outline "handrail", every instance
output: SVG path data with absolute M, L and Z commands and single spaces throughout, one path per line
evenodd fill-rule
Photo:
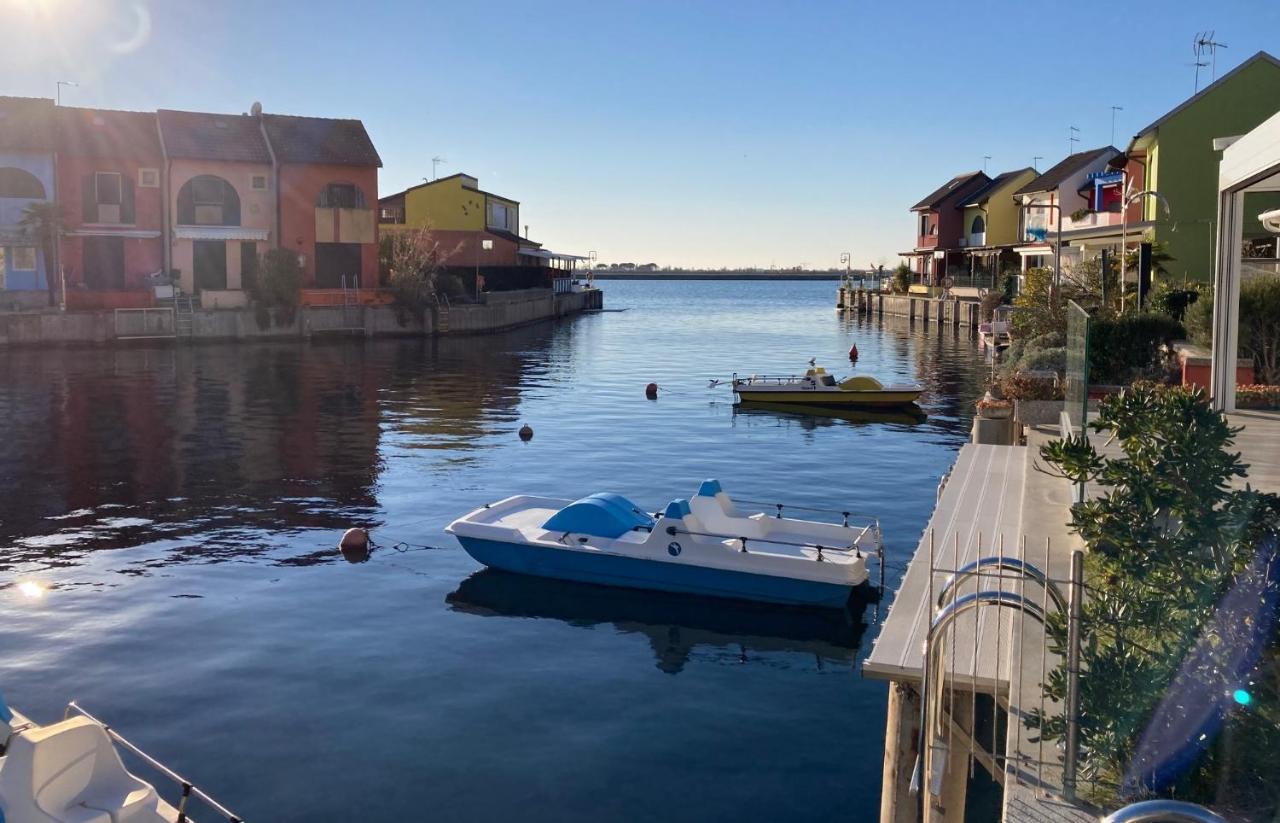
M 680 534 L 741 541 L 740 553 L 747 553 L 747 543 L 751 541 L 781 545 L 815 549 L 817 553 L 816 562 L 824 562 L 823 551 L 848 552 L 854 552 L 856 557 L 860 559 L 864 556 L 862 551 L 855 543 L 849 547 L 826 546 L 814 543 L 801 543 L 782 540 L 773 540 L 763 537 L 751 537 L 736 535 L 694 531 L 673 526 L 666 526 L 665 532 L 670 536 Z M 860 537 L 866 533 L 870 526 L 862 530 Z
M 189 819 L 186 814 L 186 805 L 190 796 L 194 796 L 232 823 L 243 823 L 243 819 L 228 809 L 191 782 L 157 760 L 129 741 L 105 723 L 73 701 L 68 704 L 64 714 L 64 720 L 74 711 L 102 727 L 112 741 L 122 746 L 157 771 L 181 787 L 182 795 L 177 808 L 178 814 L 177 819 L 178 823 L 186 823 Z
M 869 514 L 848 510 L 828 509 L 802 506 L 791 504 L 742 499 L 736 499 L 735 503 L 776 507 L 777 511 L 775 519 L 781 519 L 783 509 L 788 508 L 801 511 L 830 514 L 841 514 L 844 520 L 841 525 L 849 527 L 848 517 L 868 518 L 879 530 L 879 519 Z
M 1100 819 L 1102 823 L 1225 823 L 1225 818 L 1201 806 L 1187 802 L 1164 799 L 1157 799 L 1132 803 Z

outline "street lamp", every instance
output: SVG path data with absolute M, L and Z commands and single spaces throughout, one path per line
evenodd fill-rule
M 1126 181 L 1126 192 L 1121 205 L 1122 220 L 1121 224 L 1122 228 L 1120 250 L 1120 273 L 1121 313 L 1124 309 L 1126 301 L 1126 284 L 1127 262 L 1126 254 L 1127 232 L 1127 215 L 1128 207 L 1135 201 L 1149 197 L 1155 197 L 1162 207 L 1167 220 L 1171 211 L 1167 199 L 1156 190 L 1150 189 L 1129 193 L 1127 189 L 1127 171 L 1124 176 Z M 1141 308 L 1141 293 L 1138 294 L 1139 308 Z
M 475 298 L 477 303 L 479 302 L 480 288 L 480 273 L 479 269 L 480 263 L 480 250 L 488 251 L 493 248 L 493 241 L 490 239 L 484 239 L 477 247 L 476 253 L 475 272 Z
M 56 81 L 56 105 L 60 106 L 60 99 L 61 89 L 63 86 L 78 87 L 78 83 L 74 81 L 60 81 Z

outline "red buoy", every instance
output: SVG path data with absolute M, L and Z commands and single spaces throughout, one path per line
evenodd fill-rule
M 855 361 L 859 358 L 859 353 L 856 344 L 853 344 L 849 350 L 848 354 L 850 361 Z
M 648 399 L 656 399 L 658 392 L 658 387 L 656 383 L 650 382 L 645 389 L 645 394 Z

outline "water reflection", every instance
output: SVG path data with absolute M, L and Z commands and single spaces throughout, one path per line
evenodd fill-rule
M 638 633 L 646 636 L 656 659 L 657 668 L 671 675 L 681 672 L 697 648 L 728 649 L 744 663 L 754 660 L 753 653 L 787 652 L 811 656 L 820 669 L 824 664 L 852 665 L 865 628 L 862 617 L 867 601 L 859 597 L 849 610 L 806 610 L 615 588 L 513 574 L 487 568 L 469 577 L 445 599 L 453 610 L 474 615 L 554 619 L 583 629 L 609 625 L 622 634 Z
M 0 356 L 0 412 L 14 432 L 0 452 L 0 493 L 7 502 L 0 519 L 1 571 L 19 563 L 75 565 L 92 551 L 138 547 L 131 557 L 136 569 L 192 560 L 211 561 L 273 555 L 281 528 L 301 531 L 377 525 L 378 483 L 389 448 L 446 450 L 439 472 L 472 461 L 493 434 L 513 424 L 522 392 L 541 378 L 551 337 L 572 337 L 569 327 L 522 328 L 477 346 L 469 339 L 380 341 L 363 344 L 280 344 L 108 349 L 76 352 L 19 350 Z
M 887 424 L 910 427 L 927 421 L 928 415 L 916 404 L 898 409 L 888 410 L 858 410 L 816 407 L 802 404 L 774 403 L 755 401 L 741 401 L 733 407 L 735 417 L 739 415 L 778 418 L 798 423 L 804 430 L 813 430 L 819 427 L 837 425 L 844 423 L 856 425 Z

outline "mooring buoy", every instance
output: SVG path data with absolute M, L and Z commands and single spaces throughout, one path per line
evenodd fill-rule
M 339 542 L 338 547 L 343 556 L 348 562 L 355 563 L 363 562 L 369 558 L 370 539 L 367 531 L 361 528 L 353 527 L 345 531 Z
M 524 424 L 519 430 L 518 435 L 522 441 L 528 441 L 532 438 L 534 433 L 532 428 L 528 424 Z
M 645 394 L 648 399 L 656 399 L 658 392 L 658 384 L 651 382 L 645 388 Z

